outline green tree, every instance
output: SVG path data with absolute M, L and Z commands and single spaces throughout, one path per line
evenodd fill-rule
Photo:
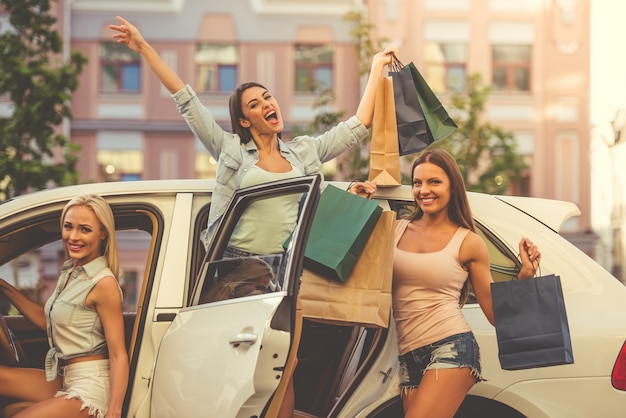
M 336 125 L 346 113 L 345 110 L 331 111 L 329 107 L 336 100 L 336 95 L 332 89 L 327 88 L 318 91 L 318 95 L 315 99 L 312 107 L 317 110 L 314 118 L 307 126 L 294 126 L 293 131 L 293 136 L 304 135 L 310 135 L 324 132 Z
M 87 61 L 84 55 L 76 51 L 71 52 L 65 63 L 63 57 L 63 40 L 55 28 L 56 18 L 50 14 L 50 0 L 0 0 L 0 7 L 9 14 L 9 26 L 0 28 L 0 95 L 12 103 L 12 116 L 0 119 L 0 172 L 4 178 L 0 178 L 0 201 L 31 190 L 72 183 L 77 180 L 76 164 L 78 147 L 70 143 L 60 128 L 65 118 L 71 118 L 69 102 L 72 93 L 78 86 L 78 77 Z
M 429 148 L 435 147 L 447 149 L 456 159 L 462 172 L 467 189 L 471 191 L 482 192 L 493 194 L 503 194 L 519 183 L 523 173 L 528 167 L 517 151 L 517 143 L 512 132 L 507 131 L 498 126 L 482 120 L 485 104 L 491 90 L 490 86 L 485 85 L 480 74 L 474 73 L 468 77 L 466 91 L 453 93 L 449 110 L 450 114 L 458 125 L 458 129 L 448 137 L 432 144 Z
M 307 135 L 316 135 L 328 130 L 337 124 L 345 114 L 345 110 L 332 111 L 329 106 L 335 101 L 336 95 L 332 89 L 327 88 L 318 90 L 318 96 L 314 99 L 313 108 L 316 110 L 314 119 L 307 126 L 294 126 L 292 132 L 292 136 Z M 323 171 L 326 180 L 332 180 L 334 172 L 325 166 Z
M 359 76 L 363 76 L 368 74 L 370 69 L 370 59 L 379 49 L 380 43 L 388 41 L 385 39 L 377 40 L 371 39 L 371 34 L 375 26 L 367 21 L 367 16 L 360 10 L 351 10 L 342 18 L 346 22 L 351 23 L 353 27 L 350 33 L 355 45 L 355 50 L 357 54 L 358 62 Z
M 371 57 L 380 50 L 380 45 L 388 41 L 384 38 L 375 41 L 371 36 L 373 25 L 367 21 L 367 17 L 359 10 L 349 11 L 342 19 L 354 25 L 350 33 L 354 41 L 354 45 L 358 60 L 358 78 L 367 75 L 370 69 Z M 313 109 L 317 110 L 316 115 L 309 125 L 302 127 L 294 127 L 293 136 L 305 134 L 312 135 L 321 133 L 336 125 L 345 115 L 345 110 L 330 111 L 329 107 L 335 100 L 336 96 L 332 89 L 319 90 L 318 96 L 313 105 Z M 372 136 L 367 136 L 360 145 L 349 150 L 336 160 L 337 172 L 341 172 L 344 177 L 350 179 L 363 179 L 367 178 L 369 168 L 369 144 Z M 333 179 L 333 173 L 325 174 L 327 180 Z
M 360 10 L 352 10 L 344 15 L 343 20 L 354 25 L 350 32 L 354 45 L 358 60 L 359 77 L 366 76 L 369 72 L 373 55 L 382 49 L 382 45 L 388 42 L 388 38 L 373 39 L 371 35 L 375 26 L 368 21 L 367 16 Z M 366 179 L 369 171 L 369 145 L 371 141 L 371 134 L 361 142 L 360 146 L 355 147 L 348 151 L 337 160 L 337 168 L 348 179 Z

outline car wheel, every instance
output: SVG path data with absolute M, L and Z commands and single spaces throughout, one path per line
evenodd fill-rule
M 526 418 L 524 415 L 506 405 L 495 401 L 468 395 L 465 400 L 453 418 Z M 388 401 L 381 405 L 368 416 L 368 418 L 403 418 L 404 414 L 400 397 L 396 397 Z
M 454 417 L 455 418 L 525 418 L 525 416 L 512 408 L 499 402 L 475 396 L 466 396 L 466 398 Z
M 368 418 L 404 418 L 404 413 L 401 399 L 399 396 L 385 402 L 368 415 Z

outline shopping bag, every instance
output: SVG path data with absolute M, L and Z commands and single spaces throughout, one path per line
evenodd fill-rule
M 418 98 L 423 109 L 429 131 L 434 141 L 442 139 L 453 133 L 457 129 L 457 125 L 449 115 L 441 103 L 412 62 L 409 62 L 408 66 L 415 81 L 418 93 Z
M 314 217 L 305 250 L 304 266 L 317 274 L 342 282 L 349 276 L 354 266 L 377 222 L 383 210 L 376 201 L 364 198 L 330 185 L 328 185 L 321 194 L 320 200 Z
M 445 138 L 458 128 L 430 87 L 419 72 L 413 62 L 405 65 L 398 61 L 400 69 L 389 72 L 393 80 L 394 102 L 398 127 L 398 138 L 400 155 L 404 155 L 419 152 L 435 141 Z
M 394 211 L 384 211 L 378 220 L 375 227 L 352 272 L 343 284 L 305 269 L 302 276 L 299 294 L 299 299 L 303 318 L 341 325 L 352 325 L 388 328 L 391 305 L 391 298 L 394 236 L 393 232 L 396 215 Z
M 401 184 L 400 163 L 400 158 L 398 140 L 398 135 L 394 105 L 394 96 L 392 81 L 390 77 L 381 77 L 378 81 L 375 100 L 373 121 L 372 128 L 372 138 L 370 146 L 370 163 L 368 180 L 375 182 L 379 187 L 390 186 L 397 186 Z
M 492 283 L 491 288 L 496 332 L 501 369 L 508 370 L 525 369 L 574 363 L 570 334 L 560 278 L 556 274 L 534 278 Z
M 405 66 L 389 73 L 393 81 L 394 104 L 396 117 L 398 136 L 399 151 L 400 155 L 406 155 L 419 152 L 433 142 L 432 136 L 429 134 L 424 113 L 420 104 L 418 97 L 417 88 L 413 78 L 409 67 Z

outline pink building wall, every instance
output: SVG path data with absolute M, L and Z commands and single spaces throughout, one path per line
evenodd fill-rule
M 132 131 L 141 137 L 144 166 L 142 178 L 193 177 L 194 157 L 198 151 L 195 139 L 178 113 L 172 100 L 145 64 L 141 68 L 142 85 L 140 94 L 104 94 L 100 92 L 99 46 L 101 41 L 110 41 L 111 32 L 107 27 L 117 14 L 125 15 L 138 25 L 158 52 L 165 57 L 174 57 L 177 70 L 183 80 L 193 85 L 193 54 L 198 40 L 236 41 L 240 57 L 239 81 L 254 80 L 265 84 L 278 99 L 287 125 L 310 122 L 314 97 L 294 94 L 293 48 L 295 43 L 328 41 L 334 44 L 334 87 L 337 98 L 334 108 L 346 110 L 346 117 L 354 114 L 359 101 L 362 84 L 357 75 L 357 65 L 348 25 L 342 20 L 343 14 L 330 13 L 315 2 L 298 1 L 289 4 L 304 12 L 294 14 L 250 8 L 250 0 L 235 0 L 217 3 L 195 0 L 160 2 L 161 11 L 146 11 L 144 2 L 74 0 L 70 14 L 64 12 L 65 2 L 53 2 L 61 32 L 69 22 L 71 47 L 84 53 L 90 59 L 80 78 L 80 86 L 72 98 L 71 140 L 82 146 L 79 168 L 82 182 L 103 180 L 103 174 L 95 159 L 103 131 L 120 138 Z M 491 46 L 496 25 L 520 26 L 532 32 L 531 88 L 529 93 L 492 92 L 485 114 L 487 120 L 530 140 L 530 194 L 536 197 L 570 200 L 579 206 L 583 214 L 565 226 L 565 234 L 578 246 L 589 252 L 591 247 L 589 150 L 591 128 L 589 118 L 590 1 L 524 0 L 509 1 L 495 0 L 337 0 L 348 10 L 363 4 L 375 29 L 371 35 L 375 38 L 385 37 L 400 46 L 400 59 L 423 67 L 427 27 L 434 22 L 466 25 L 467 31 L 468 73 L 479 72 L 487 83 L 491 80 Z M 206 107 L 218 111 L 217 120 L 224 128 L 230 129 L 227 110 L 228 94 L 199 95 Z M 103 108 L 137 111 L 138 117 L 104 117 Z
M 530 191 L 532 196 L 574 201 L 583 213 L 564 229 L 587 248 L 590 244 L 585 236 L 590 230 L 590 169 L 588 156 L 590 143 L 589 98 L 590 21 L 589 23 L 589 1 L 563 2 L 549 0 L 508 2 L 493 0 L 457 0 L 448 2 L 405 0 L 389 1 L 368 1 L 369 17 L 374 29 L 373 38 L 387 38 L 400 47 L 400 59 L 404 62 L 413 61 L 419 68 L 424 66 L 427 25 L 436 24 L 465 25 L 468 35 L 465 40 L 468 50 L 467 73 L 480 72 L 485 83 L 490 84 L 492 75 L 491 48 L 496 25 L 509 25 L 532 30 L 531 92 L 521 93 L 492 92 L 486 107 L 485 119 L 515 133 L 532 137 L 532 166 L 530 172 Z M 440 98 L 445 102 L 447 97 L 444 93 Z

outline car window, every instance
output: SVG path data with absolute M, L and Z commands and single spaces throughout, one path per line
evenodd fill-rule
M 56 210 L 43 215 L 39 213 L 34 219 L 0 232 L 0 247 L 2 255 L 0 259 L 0 276 L 32 299 L 43 305 L 55 288 L 62 264 L 67 259 L 61 239 L 59 220 L 61 212 Z M 116 235 L 119 249 L 120 269 L 119 282 L 124 294 L 123 307 L 125 312 L 136 312 L 144 276 L 151 250 L 152 232 L 154 228 L 152 217 L 148 213 L 112 207 L 116 220 Z M 18 315 L 18 311 L 4 297 L 0 295 L 0 312 L 5 315 Z
M 250 296 L 255 296 L 285 290 L 285 273 L 289 258 L 290 239 L 300 220 L 299 203 L 303 196 L 302 191 L 278 195 L 254 197 L 237 218 L 236 224 L 229 226 L 223 239 L 224 243 L 218 252 L 219 256 L 210 261 L 205 258 L 195 281 L 197 289 L 192 305 L 210 303 Z M 286 206 L 291 206 L 293 211 L 282 211 Z M 273 211 L 281 211 L 282 216 L 276 216 Z M 254 233 L 250 234 L 251 229 Z
M 271 264 L 266 261 L 261 257 L 252 257 L 227 258 L 211 263 L 209 271 L 211 271 L 210 281 L 206 279 L 198 304 L 210 303 L 223 300 L 269 293 L 280 290 L 281 288 L 273 271 Z

